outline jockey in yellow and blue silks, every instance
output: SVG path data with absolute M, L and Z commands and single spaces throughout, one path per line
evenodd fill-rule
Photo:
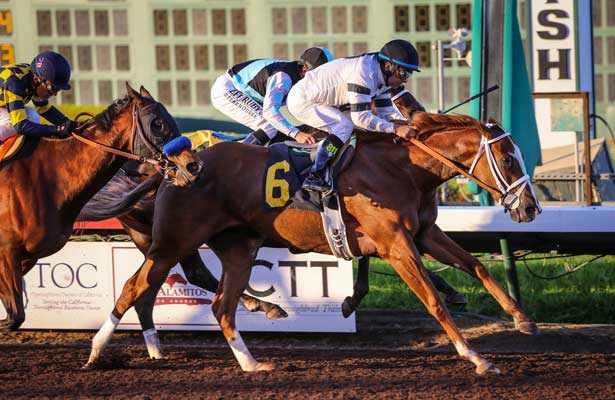
M 71 70 L 68 61 L 60 54 L 50 51 L 45 51 L 36 56 L 30 65 L 25 63 L 9 65 L 0 67 L 0 143 L 12 136 L 19 134 L 38 137 L 56 135 L 64 136 L 70 134 L 75 128 L 77 124 L 68 118 L 49 103 L 48 99 L 55 95 L 61 90 L 68 90 L 72 87 L 69 85 Z M 39 124 L 41 115 L 55 126 Z M 32 100 L 36 112 L 25 105 Z
M 292 86 L 302 79 L 306 72 L 332 60 L 334 56 L 325 48 L 313 47 L 304 51 L 299 60 L 295 61 L 286 61 L 271 59 L 259 59 L 247 61 L 234 66 L 216 80 L 211 90 L 211 99 L 214 107 L 229 117 L 254 130 L 243 142 L 251 144 L 264 145 L 278 133 L 278 131 L 302 143 L 314 143 L 315 139 L 309 134 L 302 132 L 288 121 L 282 114 L 280 109 L 286 102 L 286 97 Z

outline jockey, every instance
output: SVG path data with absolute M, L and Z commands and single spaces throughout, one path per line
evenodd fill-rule
M 325 182 L 324 172 L 327 165 L 351 134 L 355 126 L 370 131 L 393 133 L 406 139 L 414 136 L 415 132 L 408 125 L 399 125 L 389 121 L 405 119 L 392 103 L 390 89 L 396 89 L 408 80 L 413 71 L 420 71 L 418 54 L 414 46 L 407 41 L 398 39 L 386 43 L 379 52 L 369 53 L 353 57 L 337 59 L 313 71 L 308 72 L 305 77 L 292 88 L 288 96 L 287 102 L 290 113 L 302 123 L 325 131 L 330 134 L 320 144 L 311 172 L 304 182 L 303 189 L 324 192 L 330 189 L 331 185 Z M 371 100 L 375 99 L 376 116 L 371 111 Z
M 51 51 L 45 51 L 36 56 L 31 64 L 15 64 L 0 67 L 0 143 L 12 136 L 19 134 L 38 137 L 56 135 L 65 136 L 70 134 L 77 125 L 49 103 L 48 99 L 56 94 L 61 90 L 69 90 L 71 87 L 69 83 L 71 70 L 69 63 L 62 55 Z M 44 118 L 57 126 L 44 125 L 40 124 L 40 115 Z M 37 112 L 25 106 L 31 100 Z
M 211 98 L 213 106 L 229 117 L 251 128 L 254 132 L 244 139 L 242 143 L 264 145 L 276 135 L 278 131 L 302 143 L 315 143 L 315 139 L 309 134 L 302 132 L 287 120 L 280 111 L 280 107 L 285 104 L 287 94 L 293 85 L 302 79 L 306 72 L 334 59 L 332 55 L 326 48 L 318 47 L 313 47 L 304 51 L 298 61 L 284 61 L 272 59 L 260 59 L 247 61 L 229 68 L 227 72 L 216 80 L 211 90 Z

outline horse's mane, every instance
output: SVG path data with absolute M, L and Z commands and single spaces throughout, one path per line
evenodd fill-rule
M 464 115 L 451 115 L 422 112 L 414 114 L 410 124 L 415 127 L 421 138 L 423 138 L 433 133 L 448 130 L 455 130 L 459 128 L 482 129 L 481 123 L 477 120 L 471 117 Z
M 100 113 L 95 116 L 92 120 L 96 127 L 105 131 L 110 130 L 114 120 L 125 108 L 132 104 L 132 98 L 127 95 L 124 98 L 118 99 L 113 102 L 109 107 Z

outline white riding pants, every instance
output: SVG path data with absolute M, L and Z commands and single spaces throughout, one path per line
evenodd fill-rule
M 248 127 L 254 131 L 262 129 L 271 140 L 278 132 L 263 116 L 262 104 L 261 104 L 235 88 L 232 78 L 227 72 L 216 79 L 211 89 L 211 100 L 214 107 L 221 112 L 230 118 Z
M 17 133 L 14 126 L 12 125 L 9 113 L 6 108 L 0 106 L 0 143 L 12 136 L 17 135 Z M 29 121 L 40 124 L 40 115 L 33 109 L 29 107 L 25 107 L 27 118 Z
M 301 122 L 309 126 L 323 130 L 330 134 L 334 135 L 344 142 L 348 140 L 354 129 L 354 125 L 348 113 L 340 111 L 337 107 L 324 104 L 316 104 L 311 102 L 305 91 L 304 85 L 294 85 L 291 89 L 287 97 L 287 106 L 290 113 Z

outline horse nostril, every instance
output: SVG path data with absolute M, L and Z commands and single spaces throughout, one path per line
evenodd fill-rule
M 195 162 L 190 162 L 186 167 L 187 171 L 194 175 L 198 174 L 200 171 L 200 167 L 199 163 Z
M 533 207 L 526 207 L 525 211 L 527 216 L 534 216 L 536 212 L 536 209 Z

